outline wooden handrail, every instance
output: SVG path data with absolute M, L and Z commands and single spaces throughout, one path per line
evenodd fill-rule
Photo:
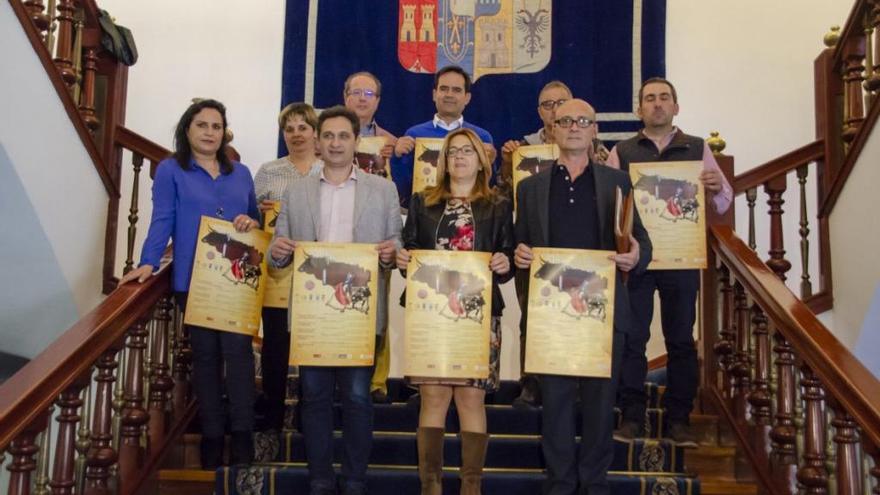
M 142 156 L 150 161 L 157 162 L 169 156 L 171 152 L 165 148 L 121 125 L 117 125 L 115 138 L 118 145 Z
M 860 21 L 860 16 L 869 8 L 867 0 L 856 0 L 854 3 L 840 36 L 841 40 L 849 39 L 856 36 L 855 33 L 865 28 Z M 845 54 L 845 43 L 840 42 L 834 48 L 833 57 L 834 65 L 838 66 L 843 63 L 843 59 Z
M 855 420 L 861 426 L 861 434 L 868 437 L 875 445 L 880 444 L 880 381 L 818 320 L 813 312 L 793 294 L 768 266 L 727 226 L 712 226 L 709 244 L 737 281 L 743 285 L 764 311 L 777 330 L 783 334 L 797 352 L 798 356 L 812 368 L 827 390 Z
M 792 151 L 736 176 L 733 182 L 732 186 L 736 195 L 744 193 L 749 189 L 759 186 L 776 177 L 783 176 L 799 167 L 824 158 L 825 151 L 824 141 L 820 139 Z
M 36 419 L 47 410 L 63 391 L 87 372 L 101 355 L 114 343 L 122 339 L 129 327 L 160 299 L 170 293 L 170 265 L 164 265 L 157 274 L 142 284 L 133 284 L 120 288 L 112 293 L 97 307 L 81 319 L 20 370 L 0 386 L 0 448 L 7 445 Z

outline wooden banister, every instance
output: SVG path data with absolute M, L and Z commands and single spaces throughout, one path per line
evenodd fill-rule
M 117 145 L 134 153 L 142 156 L 148 160 L 153 162 L 157 162 L 169 156 L 171 152 L 165 148 L 121 125 L 117 125 L 115 138 Z
M 880 446 L 880 382 L 818 319 L 814 313 L 793 294 L 777 276 L 728 226 L 712 226 L 709 244 L 716 252 L 720 260 L 743 285 L 751 296 L 760 303 L 762 310 L 778 331 L 782 333 L 797 352 L 798 357 L 806 363 L 821 381 L 826 391 L 835 397 L 861 427 L 861 434 Z
M 799 167 L 824 158 L 825 150 L 823 140 L 817 140 L 756 167 L 736 176 L 732 184 L 735 195 L 743 194 L 748 190 L 762 185 L 772 179 L 785 175 Z

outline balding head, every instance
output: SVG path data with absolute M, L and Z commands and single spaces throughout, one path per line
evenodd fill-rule
M 565 102 L 557 108 L 555 112 L 556 122 L 553 128 L 553 134 L 556 142 L 563 153 L 581 153 L 585 151 L 591 153 L 593 139 L 597 136 L 598 128 L 595 122 L 596 114 L 592 106 L 582 99 L 572 99 Z M 565 125 L 559 121 L 568 121 L 569 125 Z M 586 121 L 590 122 L 584 127 L 580 126 Z

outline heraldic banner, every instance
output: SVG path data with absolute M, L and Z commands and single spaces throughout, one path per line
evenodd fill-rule
M 491 132 L 497 145 L 535 131 L 540 125 L 536 111 L 538 93 L 545 83 L 557 78 L 570 86 L 574 94 L 592 103 L 599 113 L 602 139 L 613 142 L 629 136 L 641 126 L 635 113 L 638 86 L 646 78 L 665 75 L 666 0 L 392 0 L 355 2 L 348 0 L 288 0 L 286 13 L 281 105 L 301 100 L 323 109 L 342 102 L 343 83 L 349 74 L 366 70 L 376 75 L 382 83 L 380 104 L 376 118 L 380 125 L 399 137 L 411 126 L 431 119 L 436 111 L 431 96 L 434 72 L 448 65 L 459 65 L 473 76 L 472 98 L 465 112 L 467 120 Z M 287 153 L 283 142 L 279 140 L 279 156 Z
M 525 370 L 531 373 L 610 378 L 611 369 L 616 267 L 608 258 L 614 251 L 583 250 L 535 247 L 533 251 L 528 298 L 528 310 Z
M 291 343 L 290 364 L 313 366 L 368 366 L 373 364 L 375 343 L 378 268 L 378 254 L 373 244 L 297 242 L 292 263 L 294 270 L 292 284 L 290 314 Z
M 489 266 L 491 253 L 459 251 L 413 250 L 407 271 L 404 347 L 405 376 L 448 378 L 487 378 L 489 371 L 489 356 L 492 283 L 492 276 Z
M 272 236 L 261 230 L 254 229 L 246 233 L 236 232 L 231 222 L 210 217 L 202 216 L 198 236 L 184 322 L 188 324 L 223 331 L 252 335 L 256 335 L 260 327 L 262 302 L 265 288 L 267 248 Z

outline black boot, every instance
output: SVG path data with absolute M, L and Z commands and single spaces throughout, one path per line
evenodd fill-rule
M 253 462 L 254 456 L 254 452 L 253 437 L 251 431 L 243 431 L 241 432 L 232 432 L 231 439 L 230 466 L 237 466 L 248 465 Z
M 223 463 L 224 437 L 208 437 L 202 436 L 200 444 L 200 456 L 201 466 L 203 470 L 216 471 Z
M 520 379 L 521 387 L 521 391 L 519 396 L 513 400 L 512 405 L 516 408 L 537 408 L 541 403 L 539 383 L 536 376 L 530 375 L 525 375 Z

